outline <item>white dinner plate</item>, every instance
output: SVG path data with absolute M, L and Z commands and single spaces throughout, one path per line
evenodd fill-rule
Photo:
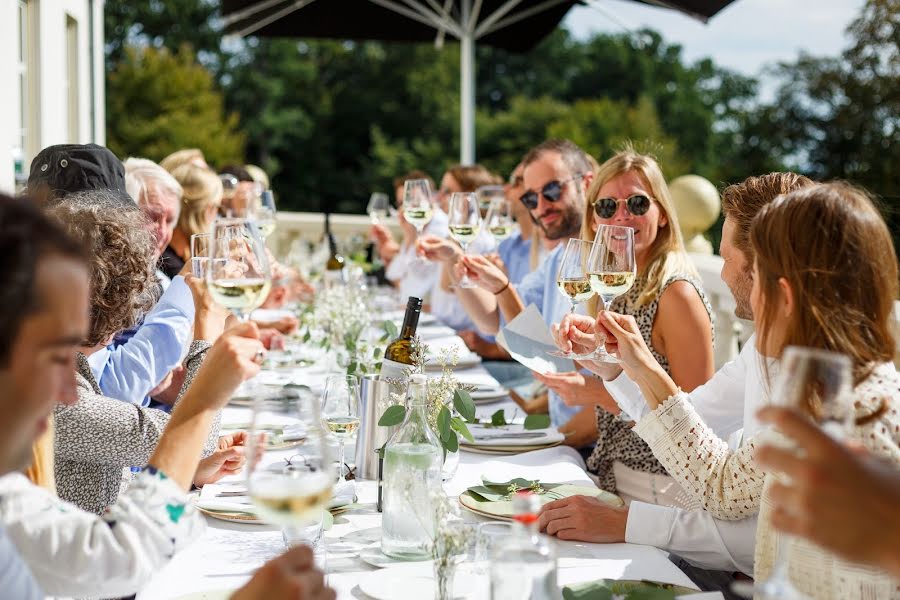
M 431 560 L 427 559 L 420 561 L 414 561 L 398 559 L 393 558 L 386 555 L 381 550 L 379 543 L 368 546 L 360 550 L 359 557 L 363 562 L 380 569 L 397 565 L 403 565 L 427 561 L 430 566 Z
M 435 597 L 433 567 L 432 560 L 398 565 L 365 574 L 359 580 L 359 588 L 366 594 L 378 600 L 421 600 Z M 471 598 L 477 591 L 476 582 L 470 577 L 454 577 L 452 598 L 456 599 Z

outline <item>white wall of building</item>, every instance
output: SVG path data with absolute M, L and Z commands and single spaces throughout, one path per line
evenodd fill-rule
M 13 192 L 16 183 L 15 168 L 18 157 L 25 176 L 35 154 L 46 146 L 63 143 L 105 143 L 103 32 L 103 0 L 0 0 L 0 127 L 0 191 Z M 20 99 L 23 66 L 25 83 L 24 104 Z M 24 40 L 24 60 L 20 60 L 20 43 Z M 25 118 L 24 141 L 21 126 L 23 113 Z M 20 19 L 20 8 L 24 8 L 24 19 Z

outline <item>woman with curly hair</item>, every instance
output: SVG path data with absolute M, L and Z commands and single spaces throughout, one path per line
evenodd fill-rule
M 55 476 L 59 496 L 90 512 L 100 513 L 113 503 L 132 478 L 132 467 L 146 464 L 170 418 L 168 413 L 103 396 L 86 358 L 107 345 L 116 333 L 133 325 L 152 301 L 155 283 L 153 241 L 139 208 L 126 206 L 102 190 L 73 194 L 50 210 L 50 214 L 88 248 L 90 258 L 91 286 L 89 331 L 76 360 L 78 401 L 71 405 L 61 405 L 56 409 Z M 195 299 L 194 340 L 184 361 L 187 372 L 181 395 L 190 385 L 210 345 L 222 333 L 227 315 L 210 301 L 200 283 L 190 278 L 189 282 Z M 225 438 L 224 448 L 219 445 L 217 416 L 203 451 L 205 457 L 195 475 L 194 482 L 203 485 L 239 468 L 242 461 L 242 448 L 232 447 L 241 439 Z M 204 378 L 219 377 L 220 373 L 206 371 Z

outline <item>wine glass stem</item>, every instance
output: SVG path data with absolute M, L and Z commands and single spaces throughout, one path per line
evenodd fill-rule
M 344 442 L 342 438 L 339 442 L 339 481 L 342 482 L 346 481 L 344 474 Z

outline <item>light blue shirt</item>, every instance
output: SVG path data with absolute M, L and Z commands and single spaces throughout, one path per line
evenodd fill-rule
M 541 263 L 536 270 L 527 275 L 516 287 L 518 294 L 526 307 L 530 304 L 534 304 L 540 311 L 548 327 L 560 322 L 565 315 L 570 311 L 571 303 L 559 292 L 557 284 L 557 276 L 565 245 L 561 242 Z M 549 413 L 553 426 L 559 426 L 564 424 L 581 411 L 582 407 L 568 407 L 557 394 L 551 390 L 548 395 L 549 405 Z
M 501 259 L 505 264 L 510 281 L 514 285 L 518 284 L 531 272 L 530 261 L 531 239 L 524 239 L 520 231 L 515 235 L 500 243 L 498 249 L 498 253 Z
M 191 334 L 195 311 L 193 297 L 183 277 L 177 275 L 131 338 L 117 346 L 108 346 L 88 356 L 88 362 L 101 391 L 105 396 L 145 406 L 149 403 L 148 393 L 154 388 L 180 363 Z
M 38 586 L 30 570 L 19 554 L 15 546 L 0 526 L 0 587 L 3 591 L 3 598 L 15 598 L 19 600 L 41 600 L 45 597 Z

